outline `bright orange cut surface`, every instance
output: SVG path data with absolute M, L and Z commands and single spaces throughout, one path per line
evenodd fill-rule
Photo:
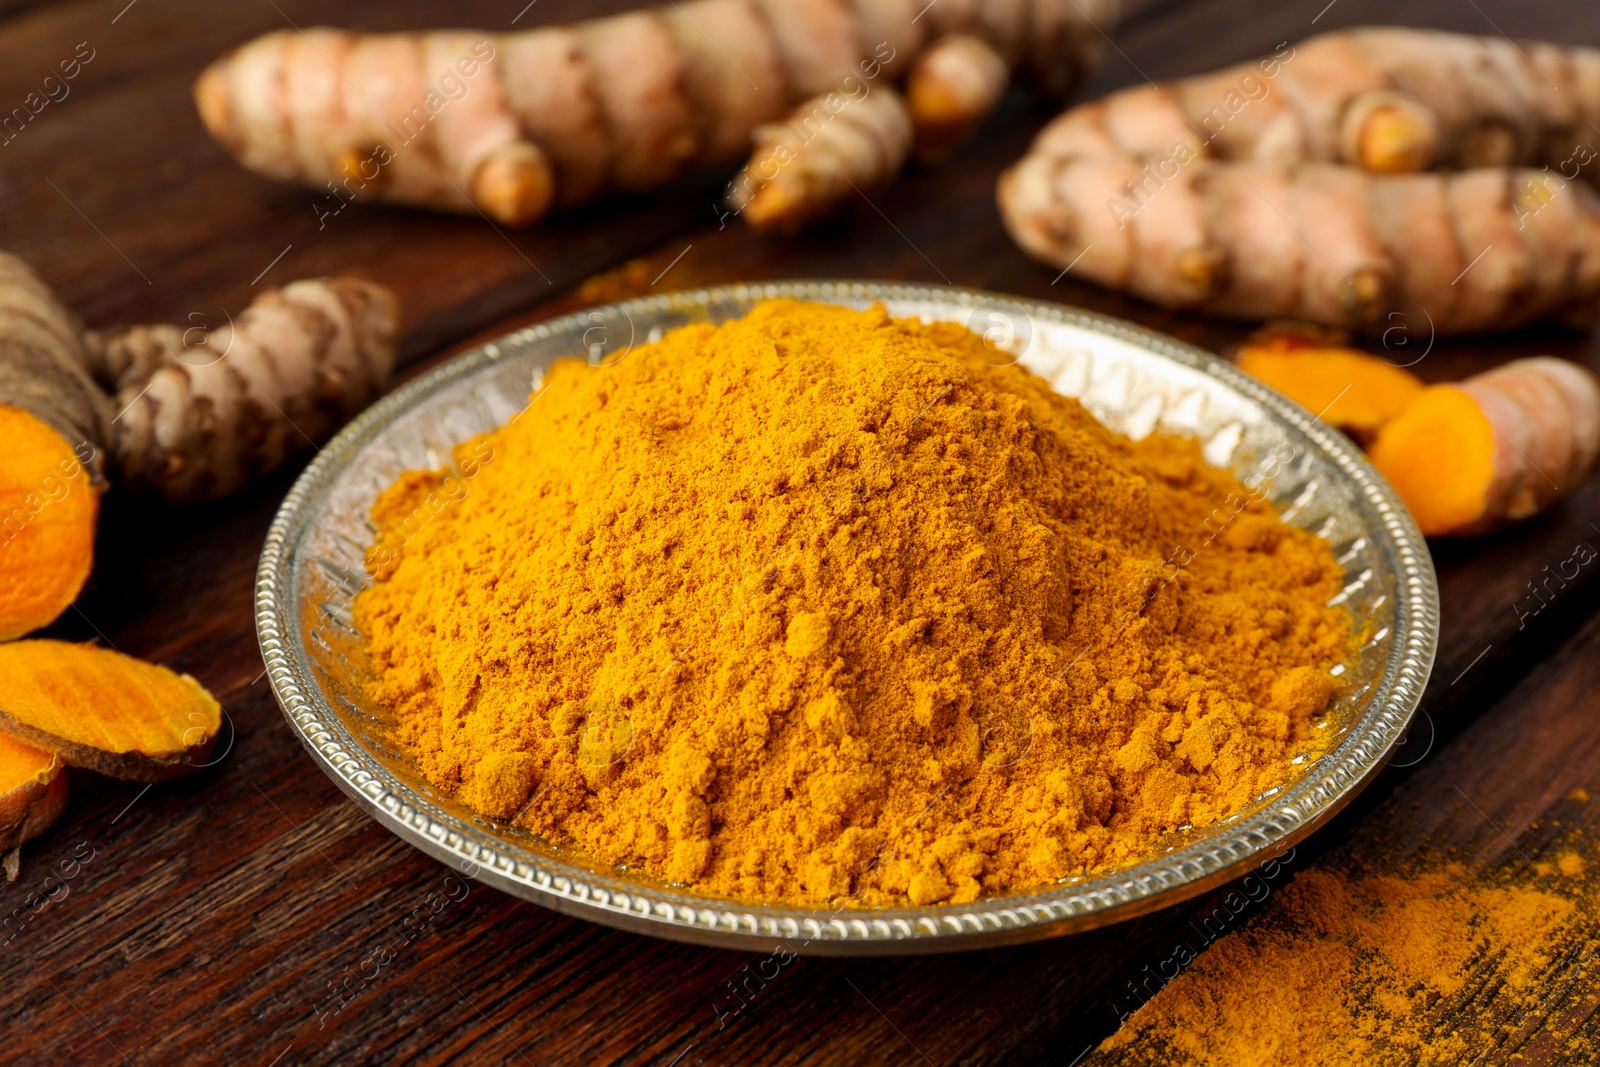
M 158 757 L 175 755 L 216 733 L 220 725 L 220 704 L 193 679 L 160 666 L 95 647 L 48 640 L 30 640 L 0 644 L 0 711 L 19 722 L 63 740 L 113 753 L 136 752 Z
M 1368 439 L 1424 388 L 1418 377 L 1381 359 L 1359 352 L 1340 349 L 1303 348 L 1299 349 L 1244 348 L 1237 363 L 1242 370 L 1288 396 L 1320 418 L 1358 437 Z
M 75 598 L 88 577 L 92 564 L 98 494 L 70 445 L 60 434 L 30 413 L 17 407 L 0 406 L 0 641 L 22 636 L 53 621 Z
M 57 758 L 52 754 L 33 747 L 15 739 L 8 734 L 0 733 L 0 795 L 4 795 L 32 781 L 46 783 L 58 772 Z
M 1400 496 L 1427 537 L 1452 533 L 1482 518 L 1487 506 L 1487 494 L 1494 474 L 1494 428 L 1472 397 L 1449 385 L 1427 387 L 1403 412 L 1385 425 L 1368 453 L 1371 460 Z

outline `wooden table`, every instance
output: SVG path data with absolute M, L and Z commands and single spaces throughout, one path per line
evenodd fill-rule
M 264 682 L 251 620 L 254 565 L 267 526 L 294 470 L 217 505 L 180 510 L 114 496 L 107 500 L 95 577 L 51 635 L 98 641 L 197 675 L 221 700 L 237 733 L 226 760 L 191 780 L 151 788 L 75 773 L 68 814 L 26 851 L 22 880 L 0 890 L 0 916 L 22 907 L 53 866 L 90 856 L 53 902 L 5 931 L 0 986 L 7 1060 L 34 1063 L 332 1063 L 477 1061 L 531 1063 L 1069 1063 L 1115 1028 L 1116 991 L 1174 940 L 1191 906 L 1093 933 L 1017 948 L 934 958 L 794 961 L 720 1026 L 714 1009 L 753 957 L 648 939 L 569 919 L 479 885 L 419 926 L 398 923 L 443 886 L 448 872 L 358 813 L 298 748 Z M 192 80 L 212 56 L 263 31 L 330 20 L 382 30 L 457 23 L 506 30 L 524 0 L 321 4 L 306 0 L 211 4 L 190 0 L 3 0 L 0 5 L 0 109 L 10 110 L 82 41 L 94 52 L 64 101 L 52 104 L 0 151 L 0 243 L 29 260 L 92 324 L 165 320 L 215 323 L 246 305 L 256 285 L 351 269 L 395 286 L 407 312 L 402 357 L 411 375 L 480 340 L 598 298 L 738 279 L 834 275 L 950 282 L 1087 305 L 1220 349 L 1243 335 L 1240 327 L 1165 313 L 1066 279 L 1026 259 L 1002 233 L 993 198 L 994 181 L 1048 115 L 1013 102 L 950 167 L 914 174 L 837 225 L 787 243 L 716 223 L 713 205 L 723 174 L 651 198 L 605 204 L 511 235 L 473 219 L 357 205 L 319 223 L 316 193 L 266 182 L 236 167 L 203 133 L 188 96 Z M 1600 478 L 1559 509 L 1496 538 L 1435 547 L 1445 611 L 1443 641 L 1414 748 L 1295 860 L 1309 866 L 1359 842 L 1370 862 L 1440 848 L 1485 865 L 1509 854 L 1544 814 L 1600 831 L 1600 807 L 1561 800 L 1574 787 L 1600 788 L 1600 567 L 1592 564 L 1539 600 L 1529 590 L 1585 542 L 1600 549 Z M 1600 45 L 1600 7 L 1575 0 L 1528 5 L 1511 0 L 1135 0 L 1091 92 L 1209 69 L 1333 27 L 1383 20 Z M 1550 331 L 1488 343 L 1436 345 L 1416 368 L 1431 380 L 1455 379 L 1511 355 L 1545 351 L 1600 367 L 1594 338 Z M 518 27 L 598 13 L 599 5 L 547 0 L 523 10 Z M 1551 1014 L 1594 1027 L 1594 992 L 1579 990 Z

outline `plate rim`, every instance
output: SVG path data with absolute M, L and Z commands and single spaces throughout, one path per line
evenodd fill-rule
M 722 285 L 647 296 L 580 309 L 475 345 L 382 397 L 345 426 L 310 462 L 279 506 L 263 547 L 255 582 L 256 631 L 270 685 L 284 717 L 313 760 L 364 812 L 425 853 L 516 897 L 607 925 L 679 941 L 759 951 L 783 943 L 788 951 L 814 955 L 886 955 L 965 950 L 1026 941 L 1099 927 L 1182 902 L 1281 857 L 1346 806 L 1388 762 L 1415 714 L 1435 662 L 1440 618 L 1437 582 L 1426 542 L 1398 497 L 1350 440 L 1293 402 L 1209 352 L 1144 326 L 1070 305 L 957 286 L 868 280 L 803 278 Z M 1377 546 L 1389 560 L 1398 582 L 1390 662 L 1379 679 L 1390 691 L 1351 725 L 1345 758 L 1288 786 L 1285 796 L 1318 801 L 1301 810 L 1275 803 L 1252 813 L 1231 827 L 1125 869 L 1068 884 L 961 905 L 827 910 L 794 906 L 745 904 L 617 880 L 526 851 L 446 812 L 401 782 L 398 790 L 363 765 L 378 762 L 346 729 L 315 680 L 296 618 L 300 606 L 293 592 L 298 563 L 289 551 L 331 493 L 343 464 L 384 428 L 452 382 L 510 357 L 522 347 L 595 322 L 595 313 L 650 314 L 683 306 L 776 297 L 848 302 L 879 299 L 1018 309 L 1037 320 L 1088 329 L 1212 377 L 1309 441 L 1378 515 L 1384 536 Z

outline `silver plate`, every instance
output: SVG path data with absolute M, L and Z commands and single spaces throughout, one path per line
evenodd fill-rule
M 1281 396 L 1199 349 L 1122 321 L 1067 307 L 962 289 L 847 281 L 796 281 L 681 292 L 592 309 L 519 331 L 462 355 L 384 398 L 343 430 L 308 467 L 285 500 L 266 539 L 256 589 L 258 638 L 274 691 L 292 729 L 318 764 L 358 805 L 404 840 L 496 887 L 550 908 L 625 929 L 685 941 L 747 949 L 842 955 L 921 953 L 1021 942 L 1095 927 L 1165 907 L 1246 873 L 1323 824 L 1381 770 L 1416 710 L 1434 659 L 1439 617 L 1436 582 L 1426 544 L 1400 501 L 1348 440 Z M 784 296 L 863 307 L 882 300 L 895 315 L 961 321 L 984 333 L 1108 424 L 1136 438 L 1158 429 L 1202 439 L 1208 459 L 1264 486 L 1286 520 L 1329 538 L 1348 578 L 1340 597 L 1371 637 L 1343 666 L 1348 682 L 1328 718 L 1329 742 L 1297 779 L 1217 825 L 1175 836 L 1157 854 L 1126 868 L 961 905 L 897 908 L 753 906 L 678 889 L 586 858 L 474 813 L 433 789 L 384 745 L 362 689 L 359 638 L 350 623 L 349 600 L 368 582 L 361 562 L 374 534 L 365 517 L 372 502 L 403 470 L 444 466 L 454 444 L 502 424 L 521 408 L 550 360 L 567 355 L 608 361 L 682 323 L 738 317 L 762 299 Z

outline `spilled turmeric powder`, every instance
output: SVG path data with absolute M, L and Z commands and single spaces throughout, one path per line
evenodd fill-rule
M 1594 855 L 1592 842 L 1580 840 L 1559 847 L 1554 861 L 1529 864 L 1519 853 L 1510 867 L 1482 872 L 1428 853 L 1381 871 L 1347 860 L 1303 871 L 1240 930 L 1212 944 L 1193 964 L 1129 1017 L 1086 1063 L 1250 1067 L 1258 1065 L 1451 1064 L 1485 1062 L 1493 1049 L 1504 1059 L 1568 1063 L 1594 1063 L 1590 1020 L 1598 1002 L 1600 881 L 1585 875 L 1584 854 Z
M 1158 435 L 1136 442 L 1117 436 L 1025 368 L 1001 365 L 963 326 L 776 300 L 727 325 L 688 325 L 606 367 L 559 361 L 519 418 L 459 450 L 476 475 L 467 484 L 447 470 L 403 477 L 374 506 L 373 586 L 355 600 L 372 667 L 371 698 L 392 713 L 394 741 L 428 779 L 486 816 L 521 826 L 592 857 L 725 897 L 753 901 L 962 902 L 1140 858 L 1166 833 L 1219 820 L 1290 777 L 1295 757 L 1313 751 L 1351 633 L 1346 613 L 1326 606 L 1342 579 L 1327 543 L 1279 521 L 1263 493 L 1204 463 L 1195 443 Z

